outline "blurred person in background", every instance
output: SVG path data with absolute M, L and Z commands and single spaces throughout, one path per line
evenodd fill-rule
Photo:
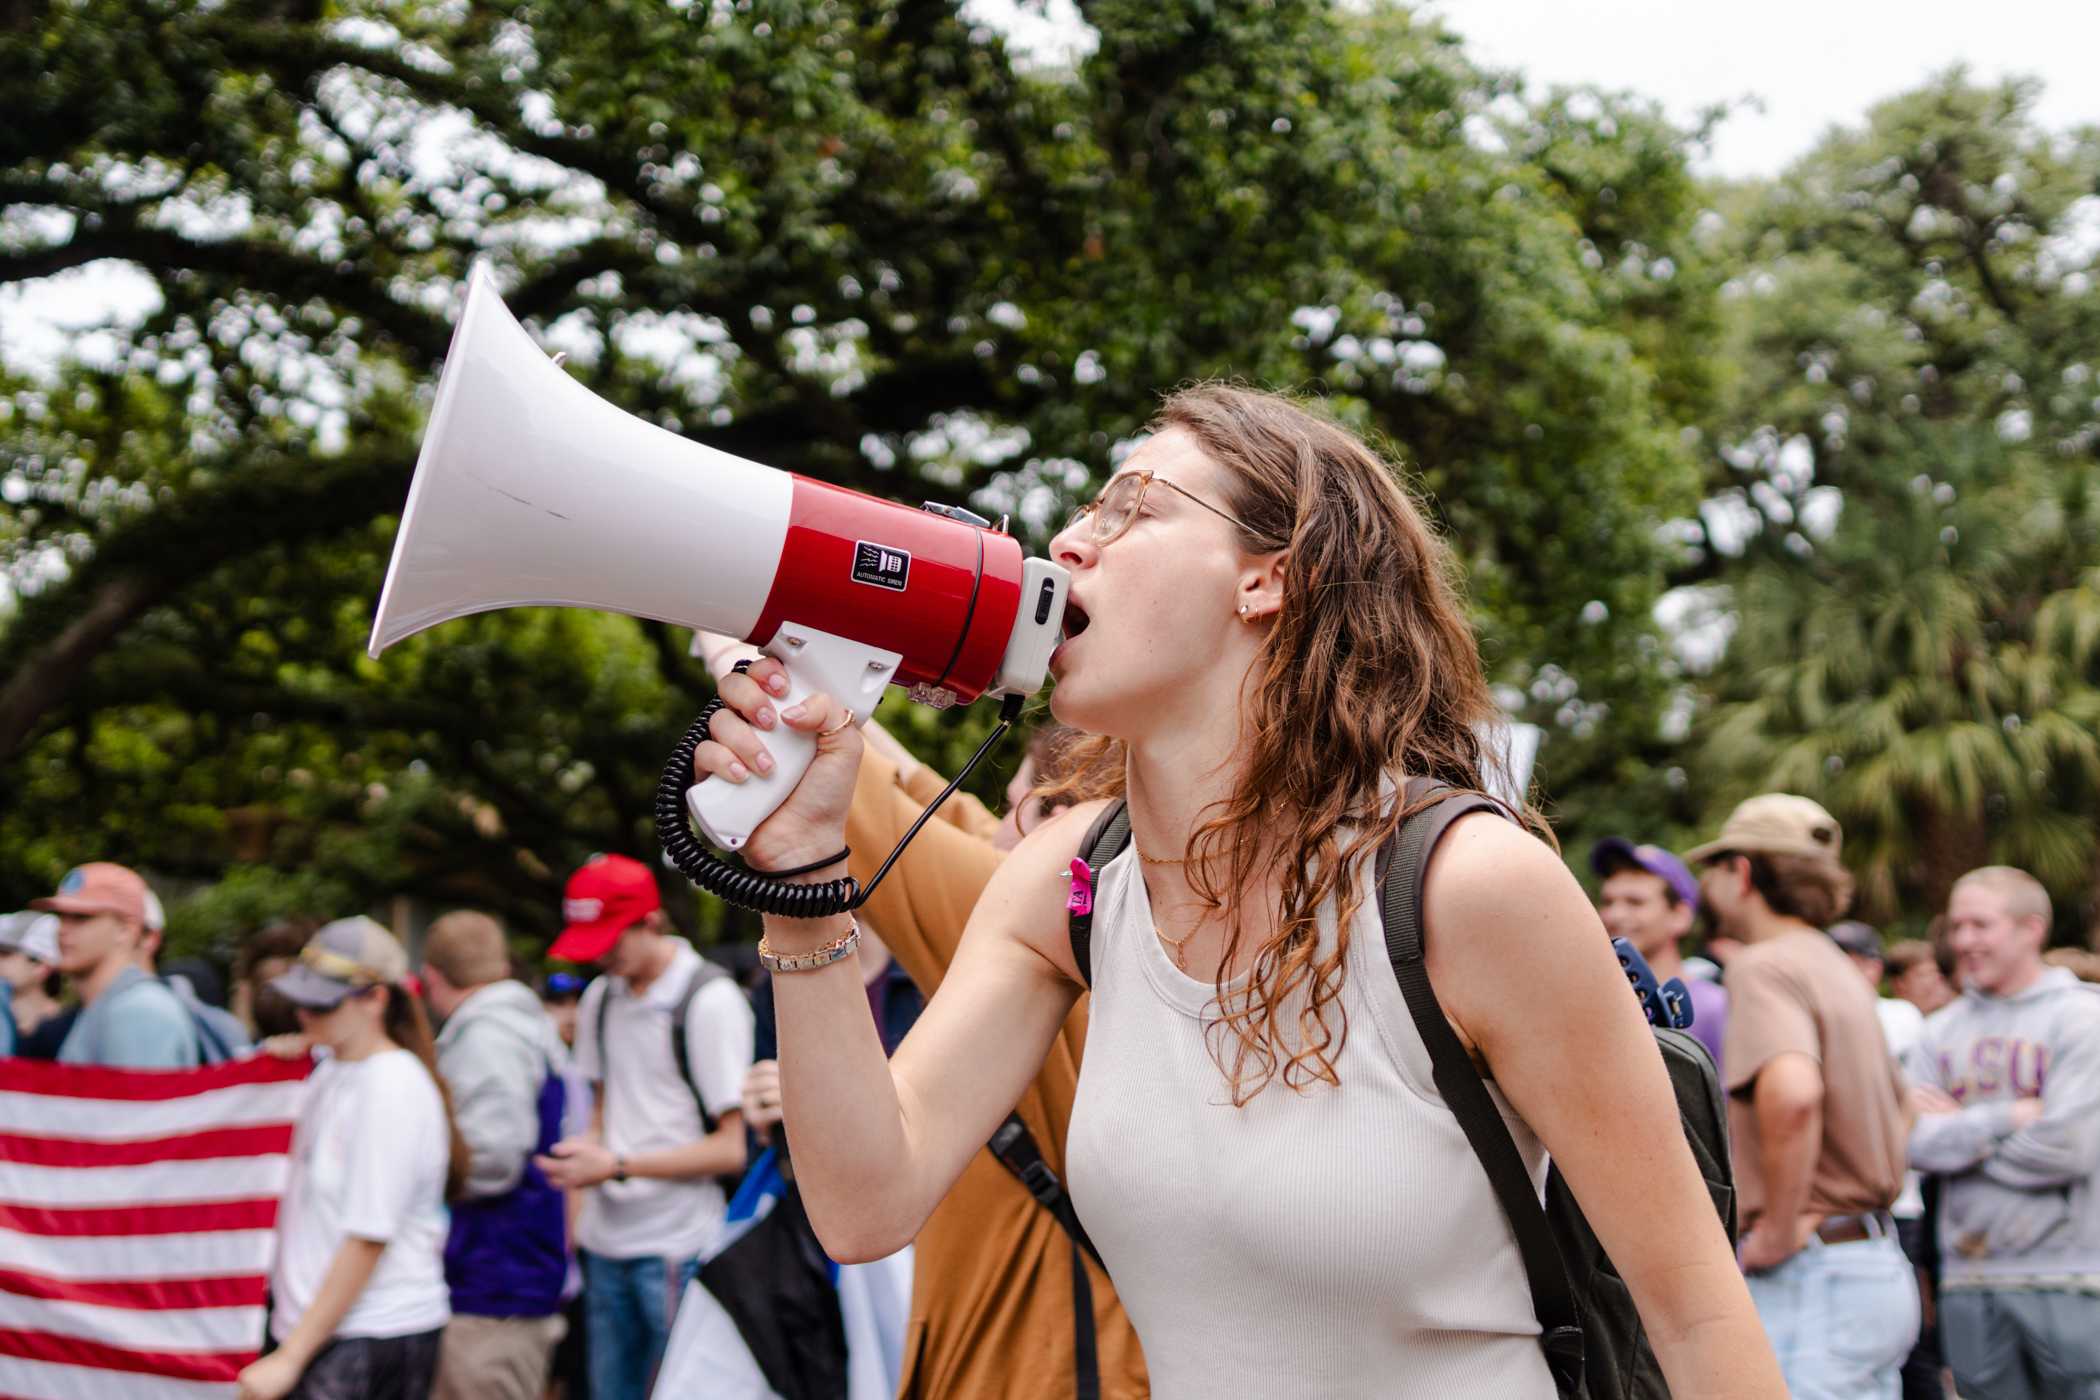
M 1958 994 L 1952 980 L 1954 958 L 1942 940 L 1930 941 L 1911 938 L 1889 945 L 1884 954 L 1886 973 L 1894 995 L 1909 1002 L 1927 1017 L 1953 1002 Z
M 576 1039 L 578 1006 L 588 980 L 567 970 L 547 973 L 542 979 L 540 997 L 542 1009 L 564 1045 L 573 1048 Z
M 25 1046 L 40 1028 L 62 1010 L 57 994 L 60 984 L 57 916 L 33 910 L 0 916 L 0 1056 L 25 1054 Z
M 510 954 L 501 926 L 486 913 L 458 910 L 434 921 L 424 939 L 422 980 L 425 998 L 441 1020 L 436 1056 L 470 1160 L 464 1193 L 453 1205 L 444 1261 L 453 1318 L 444 1331 L 435 1394 L 443 1400 L 537 1400 L 546 1386 L 551 1353 L 562 1335 L 561 1301 L 569 1266 L 565 1196 L 531 1160 L 564 1138 L 567 1050 L 535 992 L 510 976 Z
M 2047 891 L 2030 874 L 2008 867 L 1987 867 L 1963 875 L 1950 892 L 1946 930 L 1965 989 L 1958 1001 L 1930 1018 L 1909 1060 L 1919 1114 L 1909 1145 L 1913 1165 L 1941 1175 L 1939 1316 L 1942 1345 L 1963 1400 L 2093 1400 L 2100 1395 L 2100 1064 L 2100 995 L 2065 969 L 2048 967 L 2042 957 L 2053 916 Z
M 235 978 L 230 1007 L 258 1042 L 276 1035 L 297 1034 L 300 1027 L 295 1007 L 269 984 L 295 965 L 304 946 L 318 928 L 318 921 L 304 917 L 293 917 L 264 926 L 245 939 L 235 963 Z
M 469 1152 L 455 1125 L 423 1003 L 407 990 L 409 959 L 392 933 L 366 917 L 329 922 L 313 935 L 295 966 L 271 982 L 297 1008 L 304 1034 L 271 1042 L 274 1054 L 316 1053 L 309 1093 L 294 1132 L 289 1175 L 279 1209 L 277 1257 L 271 1278 L 270 1351 L 239 1373 L 238 1400 L 424 1400 L 430 1393 L 449 1307 L 442 1257 L 447 1227 L 446 1204 L 467 1179 Z
M 158 900 L 149 898 L 145 935 L 139 944 L 138 965 L 150 976 L 156 977 L 174 993 L 190 1017 L 198 1039 L 200 1061 L 205 1064 L 221 1063 L 251 1049 L 251 1038 L 245 1024 L 225 1007 L 224 980 L 218 968 L 204 957 L 189 956 L 172 960 L 164 969 L 158 962 L 164 944 L 165 922 Z
M 554 1185 L 584 1193 L 575 1232 L 583 1267 L 591 1400 L 644 1400 L 664 1349 L 680 1295 L 724 1225 L 727 1203 L 723 1180 L 744 1170 L 747 1150 L 740 1106 L 743 1081 L 752 1060 L 754 1014 L 740 986 L 672 930 L 650 867 L 622 855 L 599 855 L 574 872 L 564 892 L 565 929 L 548 950 L 550 960 L 599 964 L 605 972 L 584 991 L 577 1013 L 576 1066 L 595 1086 L 592 1126 L 534 1159 Z
M 1891 1051 L 1901 1061 L 1922 1032 L 1924 1012 L 1905 998 L 1883 995 L 1882 990 L 1886 967 L 1880 934 L 1873 926 L 1857 920 L 1844 920 L 1833 924 L 1827 931 L 1832 940 L 1849 956 L 1855 969 L 1876 997 L 1876 1011 Z
M 2083 982 L 2100 984 L 2100 954 L 2088 949 L 2076 948 L 2051 948 L 2044 953 L 2043 960 L 2046 965 L 2068 969 Z
M 1674 977 L 1684 977 L 1694 1017 L 1689 1031 L 1720 1064 L 1728 995 L 1716 981 L 1688 974 L 1680 944 L 1692 931 L 1699 912 L 1698 882 L 1684 862 L 1662 847 L 1611 837 L 1598 842 L 1591 852 L 1591 868 L 1601 879 L 1598 903 L 1599 917 L 1612 938 L 1625 938 L 1646 961 L 1660 984 Z
M 557 970 L 544 974 L 539 985 L 542 1008 L 558 1037 L 571 1052 L 564 1065 L 565 1104 L 563 1138 L 579 1136 L 590 1132 L 595 1099 L 590 1085 L 578 1069 L 573 1054 L 580 998 L 588 979 L 570 971 Z M 588 1397 L 587 1325 L 582 1302 L 583 1284 L 581 1268 L 572 1248 L 563 1289 L 563 1334 L 552 1356 L 547 1394 L 551 1397 Z M 572 1189 L 563 1192 L 568 1237 L 572 1242 L 584 1193 Z
M 1936 1271 L 1935 1253 L 1929 1234 L 1923 1175 L 1914 1169 L 1905 1172 L 1903 1189 L 1889 1210 L 1896 1223 L 1899 1244 L 1919 1277 L 1921 1320 L 1919 1338 L 1901 1371 L 1903 1400 L 1944 1400 L 1943 1362 L 1938 1342 L 1934 1276 Z M 1876 1007 L 1888 1049 L 1903 1065 L 1924 1030 L 1924 1016 L 1912 1002 L 1880 994 L 1886 972 L 1881 937 L 1875 927 L 1853 919 L 1832 924 L 1827 933 L 1847 954 L 1864 981 L 1877 995 Z
M 1791 1395 L 1832 1400 L 1893 1400 L 1900 1392 L 1899 1374 L 1919 1335 L 1921 1302 L 1913 1267 L 1900 1249 L 1890 1208 L 1903 1190 L 1908 1126 L 1903 1076 L 1886 1045 L 1872 992 L 1825 930 L 1849 909 L 1854 881 L 1840 863 L 1842 832 L 1834 817 L 1809 798 L 1774 793 L 1748 799 L 1733 810 L 1716 838 L 1686 856 L 1700 870 L 1701 894 L 1722 932 L 1744 944 L 1728 963 L 1730 1006 L 1723 1060 L 1735 1169 L 1744 1226 L 1739 1253 L 1759 1315 L 1778 1354 Z
M 124 866 L 100 861 L 69 870 L 53 896 L 32 902 L 32 909 L 57 914 L 60 963 L 81 1005 L 56 1056 L 61 1062 L 123 1068 L 192 1068 L 201 1063 L 199 1028 L 178 995 L 146 970 L 160 927 L 159 903 L 142 877 Z

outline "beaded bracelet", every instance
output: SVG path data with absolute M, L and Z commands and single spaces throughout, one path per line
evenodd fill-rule
M 777 974 L 811 971 L 828 965 L 856 952 L 861 940 L 861 930 L 856 919 L 845 935 L 808 953 L 782 955 L 773 951 L 763 936 L 758 946 L 759 961 L 767 971 Z

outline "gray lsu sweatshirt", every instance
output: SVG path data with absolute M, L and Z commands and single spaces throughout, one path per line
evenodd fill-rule
M 2002 999 L 1972 990 L 1927 1020 L 1922 1036 L 1905 1059 L 1912 1080 L 1939 1088 L 1961 1104 L 1960 1112 L 1921 1115 L 1910 1138 L 1911 1166 L 1944 1177 L 1939 1226 L 1944 1288 L 2062 1286 L 2100 1288 L 2100 1202 L 2094 1190 L 2100 1175 L 2100 988 L 2088 987 L 2067 969 L 2051 967 L 2027 989 Z M 2012 1128 L 2013 1105 L 2018 1099 L 2039 1097 L 2044 1103 L 2042 1118 L 2022 1130 Z
M 517 980 L 505 979 L 476 988 L 445 1021 L 436 1041 L 439 1069 L 451 1093 L 456 1123 L 471 1152 L 466 1194 L 475 1199 L 500 1194 L 517 1185 L 539 1136 L 537 1099 L 549 1071 L 560 1074 L 567 1065 L 567 1051 L 535 992 Z

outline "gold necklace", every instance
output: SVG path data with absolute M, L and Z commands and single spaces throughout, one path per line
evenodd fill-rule
M 1171 956 L 1177 968 L 1183 972 L 1187 972 L 1186 946 L 1193 938 L 1198 930 L 1193 928 L 1188 933 L 1177 939 L 1167 935 L 1155 923 L 1155 935 L 1169 947 Z

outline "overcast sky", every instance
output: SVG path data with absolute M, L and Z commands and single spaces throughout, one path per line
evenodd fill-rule
M 1521 71 L 1535 84 L 1586 83 L 1638 92 L 1661 100 L 1670 114 L 1686 121 L 1707 104 L 1747 96 L 1760 98 L 1764 111 L 1735 114 L 1721 130 L 1708 169 L 1729 176 L 1770 175 L 1807 150 L 1830 125 L 1857 123 L 1871 105 L 1959 62 L 1983 78 L 2030 74 L 2047 84 L 2039 116 L 2051 128 L 2100 122 L 2100 86 L 2093 74 L 2100 47 L 2100 2 L 2081 0 L 1767 0 L 1755 5 L 1694 0 L 1437 0 L 1423 7 L 1465 38 L 1476 60 Z

